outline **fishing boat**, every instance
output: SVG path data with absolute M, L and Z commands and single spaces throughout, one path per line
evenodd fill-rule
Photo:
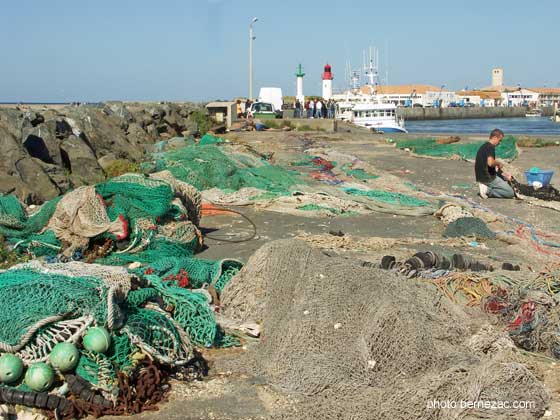
M 391 103 L 369 102 L 364 103 L 357 103 L 352 107 L 350 121 L 356 125 L 368 128 L 375 132 L 390 133 L 408 133 L 404 126 L 404 118 L 397 115 L 397 106 Z
M 404 126 L 404 118 L 401 116 L 397 116 L 397 108 L 395 104 L 383 102 L 377 94 L 379 53 L 377 49 L 370 48 L 369 53 L 369 66 L 365 65 L 366 57 L 366 53 L 364 50 L 364 69 L 363 74 L 366 80 L 366 84 L 360 88 L 360 75 L 358 71 L 351 71 L 348 63 L 348 73 L 350 76 L 349 85 L 350 89 L 344 93 L 332 96 L 337 104 L 336 118 L 344 121 L 348 121 L 358 126 L 368 128 L 375 132 L 384 133 L 408 133 Z
M 532 118 L 538 118 L 543 117 L 543 111 L 540 109 L 536 108 L 534 109 L 530 109 L 525 115 L 525 117 Z

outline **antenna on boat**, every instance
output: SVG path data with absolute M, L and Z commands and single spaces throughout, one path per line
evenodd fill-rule
M 388 71 L 389 65 L 389 47 L 388 40 L 385 41 L 386 45 L 385 51 L 386 55 L 385 59 L 386 63 L 385 65 L 386 73 L 386 84 L 388 87 L 389 83 L 389 69 Z
M 378 67 L 379 63 L 378 58 L 378 49 L 374 47 L 370 46 L 369 49 L 369 65 L 367 66 L 364 65 L 364 76 L 366 80 L 366 85 L 373 86 L 371 87 L 375 89 L 378 84 Z

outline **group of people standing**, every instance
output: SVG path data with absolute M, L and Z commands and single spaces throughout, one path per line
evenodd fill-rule
M 295 118 L 335 118 L 336 112 L 336 102 L 330 99 L 327 101 L 320 99 L 312 100 L 308 100 L 302 104 L 297 98 L 294 107 L 295 110 L 294 115 Z

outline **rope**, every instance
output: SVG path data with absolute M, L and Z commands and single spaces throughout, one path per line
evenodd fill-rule
M 115 329 L 114 328 L 114 296 L 117 286 L 113 286 L 108 290 L 107 299 L 108 299 L 107 306 L 107 320 L 108 328 L 111 330 Z
M 550 242 L 539 238 L 539 233 L 533 225 L 520 219 L 502 214 L 486 207 L 465 196 L 459 194 L 437 193 L 418 188 L 424 193 L 434 197 L 441 196 L 458 199 L 460 199 L 466 202 L 472 207 L 508 220 L 513 223 L 528 228 L 531 234 L 532 238 L 537 244 L 556 248 L 560 248 L 560 243 Z M 551 237 L 551 235 L 541 234 L 544 237 Z M 560 255 L 560 253 L 552 253 L 555 255 Z M 540 250 L 542 249 L 536 248 Z
M 252 227 L 253 231 L 249 237 L 240 239 L 232 239 L 220 238 L 207 235 L 204 235 L 205 238 L 221 242 L 236 243 L 240 243 L 249 241 L 253 239 L 257 236 L 257 226 L 249 217 L 242 213 L 236 210 L 231 209 L 212 203 L 215 208 L 207 208 L 202 210 L 202 214 L 206 210 L 218 210 L 231 213 L 236 214 L 240 216 L 248 222 Z

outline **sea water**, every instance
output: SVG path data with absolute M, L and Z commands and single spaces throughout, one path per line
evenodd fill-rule
M 523 134 L 532 136 L 545 135 L 560 135 L 560 123 L 554 123 L 547 117 L 524 117 L 522 118 L 506 118 L 472 119 L 438 120 L 414 121 L 405 121 L 405 128 L 412 133 L 469 133 L 473 134 L 480 133 L 489 133 L 492 129 L 497 128 L 501 129 L 506 134 Z

